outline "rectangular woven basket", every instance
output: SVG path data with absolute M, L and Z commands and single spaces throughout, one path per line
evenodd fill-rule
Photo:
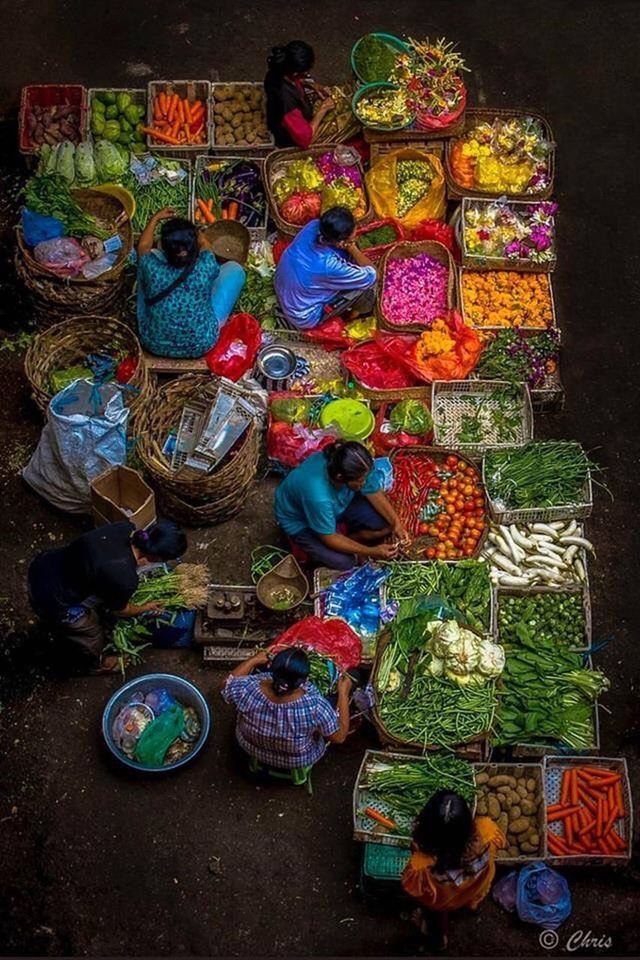
M 516 270 L 522 272 L 552 272 L 556 269 L 557 260 L 555 254 L 555 229 L 553 238 L 554 246 L 554 256 L 552 260 L 541 262 L 537 262 L 527 259 L 515 259 L 504 257 L 491 257 L 469 253 L 467 247 L 467 229 L 465 213 L 475 205 L 488 206 L 496 202 L 495 200 L 474 198 L 464 196 L 461 203 L 460 236 L 461 261 L 462 265 L 476 270 Z M 507 200 L 508 206 L 516 211 L 526 212 L 526 208 L 539 201 L 533 200 L 525 201 Z
M 545 814 L 546 806 L 544 769 L 541 763 L 480 763 L 474 765 L 476 780 L 479 774 L 488 773 L 490 777 L 497 775 L 506 775 L 518 778 L 536 779 L 541 799 L 537 819 L 540 844 L 537 854 L 522 854 L 517 857 L 512 857 L 505 849 L 498 851 L 495 862 L 512 865 L 516 865 L 545 859 L 547 852 L 546 835 L 547 831 Z
M 544 327 L 523 326 L 515 328 L 487 324 L 477 325 L 470 321 L 466 313 L 463 289 L 463 279 L 465 274 L 473 272 L 490 272 L 488 271 L 479 271 L 475 268 L 472 270 L 462 266 L 457 272 L 457 300 L 460 312 L 466 325 L 475 330 L 486 332 L 498 332 L 510 329 L 516 329 L 520 332 L 527 334 L 538 334 L 550 329 L 558 329 L 558 324 L 553 285 L 550 274 L 545 274 L 548 279 L 552 318 L 551 325 Z M 527 271 L 513 270 L 512 273 L 521 272 L 539 272 L 537 271 Z
M 383 256 L 380 262 L 380 267 L 376 309 L 378 318 L 378 326 L 387 331 L 397 333 L 423 333 L 429 329 L 429 325 L 412 323 L 402 324 L 391 323 L 385 316 L 383 305 L 384 290 L 389 262 L 395 259 L 409 259 L 425 253 L 447 267 L 448 273 L 446 295 L 447 310 L 451 310 L 455 304 L 456 278 L 456 270 L 454 262 L 449 251 L 444 245 L 434 241 L 400 241 L 391 246 Z
M 471 381 L 434 381 L 432 385 L 431 408 L 434 425 L 434 446 L 454 447 L 473 457 L 479 457 L 488 449 L 499 449 L 525 443 L 533 439 L 533 413 L 529 390 L 525 384 L 515 385 L 514 390 L 520 391 L 520 436 L 517 440 L 506 442 L 489 442 L 469 443 L 460 441 L 455 437 L 447 434 L 446 430 L 456 416 L 464 414 L 466 397 L 489 397 L 493 391 L 502 387 L 511 388 L 513 385 L 506 381 L 497 381 L 475 380 Z
M 147 125 L 153 128 L 154 120 L 153 109 L 155 96 L 160 93 L 172 94 L 176 93 L 182 99 L 186 98 L 191 102 L 201 99 L 205 108 L 205 121 L 204 128 L 206 132 L 205 141 L 198 144 L 184 144 L 176 145 L 170 144 L 154 143 L 152 137 L 147 136 L 147 144 L 149 149 L 156 153 L 166 153 L 175 158 L 183 157 L 190 160 L 194 155 L 207 153 L 211 145 L 211 83 L 206 80 L 157 80 L 149 82 L 148 87 L 147 114 Z
M 494 605 L 496 612 L 496 639 L 500 644 L 500 610 L 501 598 L 509 596 L 516 597 L 532 597 L 538 594 L 581 594 L 584 619 L 584 643 L 579 646 L 569 648 L 578 652 L 585 652 L 591 649 L 592 643 L 592 612 L 590 594 L 588 582 L 582 583 L 570 582 L 565 584 L 556 586 L 550 585 L 537 585 L 529 587 L 493 587 L 492 591 L 494 595 Z
M 215 82 L 211 84 L 211 132 L 210 139 L 212 151 L 229 151 L 229 153 L 241 152 L 245 154 L 258 151 L 264 157 L 265 152 L 273 150 L 275 143 L 273 135 L 269 132 L 266 140 L 258 141 L 250 145 L 241 145 L 236 143 L 228 144 L 219 143 L 216 134 L 216 128 L 220 125 L 216 124 L 216 115 L 213 108 L 216 101 L 216 92 L 229 87 L 241 87 L 261 90 L 263 94 L 263 111 L 266 121 L 266 98 L 264 94 L 264 85 L 259 82 L 250 81 L 246 82 Z

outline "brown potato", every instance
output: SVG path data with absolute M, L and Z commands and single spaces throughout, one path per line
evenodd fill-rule
M 528 799 L 521 799 L 521 805 L 522 813 L 528 816 L 534 815 L 537 811 L 539 805 Z
M 520 851 L 518 847 L 514 845 L 510 845 L 507 851 L 510 857 L 515 858 L 520 857 Z
M 505 812 L 501 813 L 496 822 L 502 832 L 506 835 L 508 828 L 508 818 Z
M 529 792 L 536 795 L 538 787 L 537 781 L 533 778 L 531 778 L 526 781 L 526 786 Z
M 530 822 L 529 818 L 525 817 L 521 817 L 510 824 L 510 832 L 515 835 L 521 834 L 529 830 L 530 826 Z
M 509 812 L 509 821 L 512 822 L 519 820 L 522 815 L 521 807 L 517 806 L 512 806 Z
M 534 854 L 538 852 L 538 845 L 525 841 L 524 841 L 519 844 L 521 852 L 528 854 Z
M 499 774 L 490 778 L 488 782 L 490 787 L 495 788 L 502 786 L 508 786 L 514 788 L 516 787 L 516 779 L 510 776 Z
M 529 835 L 528 841 L 537 848 L 539 847 L 540 843 L 540 839 L 539 834 L 535 832 L 531 832 Z
M 489 815 L 492 819 L 497 820 L 501 813 L 501 809 L 500 804 L 496 796 L 490 794 L 487 800 L 487 806 Z
M 231 120 L 231 125 L 234 129 L 239 127 L 240 126 L 242 122 L 241 117 L 237 114 L 236 113 Z
M 486 816 L 488 813 L 488 808 L 484 798 L 480 798 L 477 803 L 477 814 L 481 816 Z
M 488 773 L 482 772 L 476 775 L 476 785 L 481 786 L 488 783 L 489 777 Z
M 529 793 L 526 787 L 527 786 L 518 786 L 517 791 L 521 798 L 526 799 L 528 798 Z

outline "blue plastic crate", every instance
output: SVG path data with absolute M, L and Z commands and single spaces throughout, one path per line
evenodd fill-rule
M 402 873 L 411 855 L 411 851 L 407 848 L 400 847 L 383 844 L 365 842 L 363 846 L 363 877 L 377 880 L 394 880 L 399 881 Z

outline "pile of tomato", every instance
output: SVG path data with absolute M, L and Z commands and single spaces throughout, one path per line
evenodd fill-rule
M 433 536 L 437 542 L 426 549 L 425 556 L 429 559 L 451 560 L 472 557 L 476 551 L 486 524 L 485 498 L 480 478 L 476 469 L 457 457 L 452 455 L 439 465 L 431 461 L 433 476 L 429 484 L 430 489 L 426 505 L 439 508 L 429 520 L 420 522 L 419 534 Z

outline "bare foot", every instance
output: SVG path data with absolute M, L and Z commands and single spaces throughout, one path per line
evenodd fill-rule
M 98 667 L 94 668 L 91 672 L 92 675 L 103 675 L 116 673 L 120 671 L 120 661 L 118 657 L 114 656 L 106 656 L 108 657 L 103 657 Z

